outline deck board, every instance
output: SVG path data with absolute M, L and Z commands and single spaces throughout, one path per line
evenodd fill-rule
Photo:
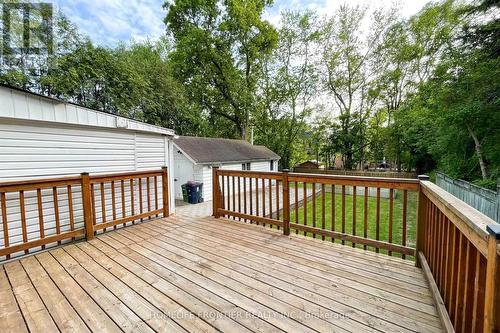
M 98 331 L 151 332 L 436 332 L 442 332 L 442 327 L 426 281 L 421 270 L 408 261 L 384 255 L 296 235 L 285 237 L 278 230 L 229 220 L 179 215 L 147 222 L 105 233 L 88 242 L 70 244 L 0 265 L 0 332 Z

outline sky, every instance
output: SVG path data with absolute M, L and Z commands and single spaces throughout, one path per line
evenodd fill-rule
M 121 41 L 127 42 L 131 40 L 141 41 L 146 39 L 155 40 L 165 32 L 165 26 L 163 22 L 166 12 L 161 8 L 165 0 L 53 0 L 56 5 L 71 21 L 77 25 L 80 31 L 88 36 L 96 43 L 103 46 L 115 46 Z M 278 26 L 280 12 L 286 10 L 293 10 L 314 9 L 321 15 L 333 13 L 342 3 L 365 5 L 376 2 L 377 5 L 390 6 L 394 0 L 381 0 L 375 1 L 361 0 L 275 0 L 274 5 L 266 10 L 263 17 Z M 402 16 L 408 17 L 418 12 L 430 0 L 400 0 Z

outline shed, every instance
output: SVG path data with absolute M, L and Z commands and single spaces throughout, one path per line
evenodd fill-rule
M 316 161 L 312 160 L 308 160 L 308 161 L 303 162 L 296 165 L 295 168 L 302 169 L 319 169 L 321 164 Z
M 189 181 L 203 182 L 203 197 L 206 202 L 212 200 L 212 167 L 217 166 L 222 169 L 235 170 L 268 171 L 277 171 L 279 156 L 265 146 L 253 145 L 244 140 L 183 136 L 179 136 L 173 140 L 175 149 L 174 156 L 174 170 L 175 176 L 174 183 L 176 199 L 182 199 L 182 192 L 181 185 Z
M 173 171 L 173 130 L 155 126 L 116 115 L 91 109 L 67 102 L 7 86 L 0 86 L 0 182 L 52 177 L 73 176 L 85 172 L 93 174 L 153 170 L 158 170 L 163 166 L 168 166 Z M 35 213 L 31 214 L 30 209 L 36 210 L 35 198 L 27 198 L 28 231 L 31 223 L 36 224 Z M 7 211 L 16 211 L 17 199 L 7 197 Z M 20 216 L 9 216 L 9 226 L 13 228 L 20 221 Z M 51 195 L 47 192 L 47 196 L 42 199 L 49 215 Z M 171 199 L 170 206 L 172 211 L 175 209 L 173 195 L 169 195 Z M 169 171 L 171 184 L 173 180 L 173 174 Z M 13 230 L 13 238 L 19 231 Z M 49 225 L 51 217 L 46 216 Z M 74 216 L 79 221 L 80 217 Z M 61 210 L 64 214 L 64 206 Z

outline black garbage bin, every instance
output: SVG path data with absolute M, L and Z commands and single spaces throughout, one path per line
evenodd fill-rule
M 188 201 L 190 204 L 194 204 L 203 202 L 202 190 L 203 184 L 204 183 L 196 182 L 188 182 L 187 184 L 186 182 L 186 187 L 188 195 Z

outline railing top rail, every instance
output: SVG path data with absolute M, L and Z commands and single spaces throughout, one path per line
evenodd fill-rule
M 315 174 L 299 173 L 289 173 L 289 181 L 304 181 L 319 182 L 327 184 L 344 185 L 355 185 L 373 187 L 377 187 L 401 189 L 418 190 L 419 184 L 419 179 L 395 178 L 374 177 L 358 176 L 336 175 Z
M 162 170 L 147 170 L 143 171 L 140 171 L 120 173 L 98 175 L 92 175 L 89 177 L 91 182 L 93 183 L 101 181 L 107 181 L 123 179 L 143 177 L 148 177 L 159 176 L 162 174 Z
M 53 178 L 35 179 L 31 179 L 15 181 L 4 182 L 0 182 L 0 192 L 14 192 L 24 190 L 32 190 L 40 188 L 48 188 L 56 186 L 70 185 L 75 184 L 79 184 L 81 180 L 80 176 L 75 176 L 71 177 L 61 177 Z
M 487 256 L 487 242 L 488 234 L 486 227 L 491 224 L 497 223 L 487 216 L 467 204 L 430 181 L 421 181 L 421 189 L 426 196 L 450 219 L 477 248 L 483 255 Z
M 252 178 L 277 179 L 280 180 L 283 178 L 283 173 L 281 172 L 255 171 L 250 171 L 252 170 L 247 171 L 241 170 L 233 170 L 217 169 L 217 174 L 219 175 L 234 176 L 238 176 Z

